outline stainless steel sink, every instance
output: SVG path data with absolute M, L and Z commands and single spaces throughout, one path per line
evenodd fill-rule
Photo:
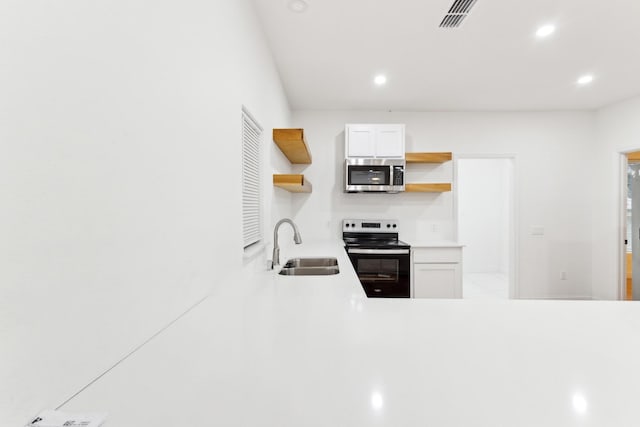
M 285 263 L 283 267 L 287 268 L 296 267 L 322 267 L 337 266 L 338 264 L 337 259 L 332 257 L 325 258 L 296 258 L 290 259 Z
M 295 258 L 287 261 L 279 273 L 281 275 L 309 276 L 312 275 L 334 275 L 339 273 L 338 263 L 336 258 Z
M 339 273 L 339 269 L 338 266 L 329 266 L 327 267 L 302 267 L 282 268 L 279 273 L 280 275 L 297 276 L 329 275 L 334 275 Z

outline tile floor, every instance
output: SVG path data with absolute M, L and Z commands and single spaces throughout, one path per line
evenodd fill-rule
M 508 279 L 506 274 L 500 273 L 465 273 L 463 276 L 463 299 L 501 300 L 500 299 L 509 299 L 508 286 Z

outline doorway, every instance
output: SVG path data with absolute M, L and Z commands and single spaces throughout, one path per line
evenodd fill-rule
M 463 246 L 463 299 L 503 299 L 516 298 L 514 279 L 515 240 L 514 235 L 514 157 L 489 156 L 459 157 L 456 162 L 458 240 Z
M 623 263 L 624 261 L 624 283 L 622 291 L 620 293 L 621 299 L 628 300 L 640 300 L 640 152 L 631 152 L 624 155 L 626 161 L 624 165 L 626 173 L 625 188 L 623 192 L 623 206 L 625 229 Z

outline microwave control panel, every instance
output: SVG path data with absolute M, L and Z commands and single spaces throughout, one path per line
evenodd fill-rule
M 393 166 L 393 185 L 396 186 L 400 186 L 404 185 L 404 166 Z

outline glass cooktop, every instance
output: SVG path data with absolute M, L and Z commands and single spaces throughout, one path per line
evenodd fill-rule
M 393 239 L 369 239 L 363 238 L 349 237 L 343 239 L 347 247 L 355 248 L 374 249 L 409 249 L 410 245 L 407 243 L 399 240 Z

